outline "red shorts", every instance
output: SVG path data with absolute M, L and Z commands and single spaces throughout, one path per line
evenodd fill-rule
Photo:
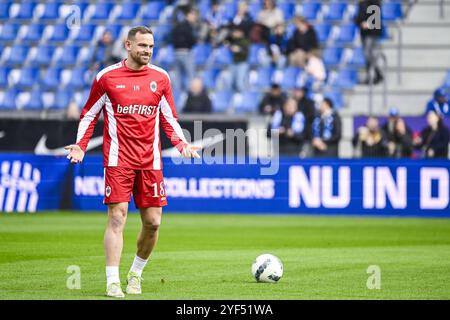
M 166 195 L 164 185 L 162 170 L 142 170 L 119 167 L 105 167 L 105 187 L 104 204 L 126 202 L 130 202 L 131 194 L 133 194 L 135 206 L 138 208 L 157 207 L 162 207 L 167 205 Z

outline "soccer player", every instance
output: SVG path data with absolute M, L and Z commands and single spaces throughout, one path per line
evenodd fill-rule
M 163 206 L 167 204 L 162 171 L 160 136 L 160 124 L 167 135 L 183 156 L 199 158 L 198 149 L 187 143 L 177 119 L 169 76 L 166 71 L 150 63 L 154 45 L 153 31 L 146 27 L 140 26 L 130 29 L 126 42 L 127 59 L 107 67 L 99 72 L 93 82 L 89 97 L 82 111 L 78 128 L 76 144 L 66 146 L 69 153 L 67 157 L 72 163 L 80 163 L 83 159 L 87 146 L 102 110 L 104 117 L 103 150 L 104 162 L 105 190 L 104 203 L 108 205 L 108 220 L 104 237 L 104 247 L 106 259 L 107 296 L 120 298 L 124 297 L 119 278 L 119 267 L 123 244 L 123 231 L 126 220 L 131 193 L 133 193 L 135 205 L 139 209 L 142 223 L 142 227 L 137 239 L 137 252 L 127 278 L 126 294 L 141 294 L 142 272 L 157 241 Z

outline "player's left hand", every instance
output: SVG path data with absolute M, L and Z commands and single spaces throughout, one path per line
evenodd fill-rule
M 183 147 L 182 154 L 183 157 L 190 158 L 200 158 L 200 155 L 196 152 L 202 148 L 190 145 L 185 145 L 187 146 Z

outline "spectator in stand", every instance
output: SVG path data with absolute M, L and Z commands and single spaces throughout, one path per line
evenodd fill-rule
M 279 68 L 283 68 L 286 64 L 286 58 L 288 39 L 286 32 L 285 25 L 282 23 L 276 25 L 273 33 L 270 37 L 269 46 L 269 52 L 271 60 L 272 65 Z
M 192 47 L 196 44 L 197 40 L 196 34 L 194 29 L 199 15 L 195 9 L 190 9 L 186 14 L 185 19 L 176 23 L 172 31 L 172 43 L 175 49 L 175 69 L 180 83 L 174 85 L 183 91 L 187 90 L 194 73 L 194 66 L 192 52 Z
M 305 117 L 305 139 L 310 142 L 312 138 L 312 125 L 314 121 L 316 114 L 315 102 L 307 96 L 308 92 L 308 87 L 295 87 L 292 92 L 292 97 L 297 101 L 298 109 Z
M 380 49 L 379 46 L 379 40 L 383 32 L 382 30 L 383 26 L 370 25 L 372 22 L 368 20 L 372 17 L 373 12 L 367 9 L 371 6 L 376 6 L 381 9 L 381 0 L 360 0 L 357 13 L 354 19 L 355 24 L 360 28 L 360 33 L 363 46 L 366 63 L 366 71 L 367 77 L 364 82 L 368 84 L 370 82 L 377 84 L 383 80 L 381 69 L 377 61 L 377 55 Z M 372 67 L 374 71 L 374 75 L 371 75 L 371 71 Z
M 319 48 L 318 42 L 318 38 L 315 30 L 303 17 L 297 16 L 295 20 L 296 29 L 291 37 L 288 42 L 287 49 L 287 53 L 289 57 L 289 61 L 290 65 L 298 66 L 304 68 L 306 64 L 307 56 L 311 50 Z
M 247 78 L 249 66 L 247 61 L 249 52 L 249 48 L 250 44 L 249 40 L 245 37 L 243 29 L 239 27 L 236 27 L 232 29 L 231 36 L 223 44 L 229 47 L 233 57 L 233 63 L 230 67 L 231 75 L 231 88 L 239 92 L 245 91 L 247 84 Z
M 302 157 L 310 157 L 313 155 L 312 140 L 312 125 L 314 121 L 316 114 L 316 109 L 314 101 L 308 97 L 308 87 L 295 87 L 292 92 L 292 97 L 297 101 L 298 109 L 301 113 L 302 112 L 305 118 L 305 133 L 303 146 L 302 151 L 303 154 Z
M 438 115 L 442 117 L 446 117 L 450 116 L 450 108 L 446 90 L 444 88 L 440 88 L 434 91 L 433 99 L 428 102 L 426 108 L 426 114 L 431 111 L 435 111 Z
M 114 64 L 121 61 L 121 57 L 114 55 L 114 40 L 112 34 L 109 30 L 105 30 L 97 44 L 94 50 L 94 53 L 92 59 L 92 68 L 95 70 L 100 70 L 106 67 Z
M 286 95 L 282 90 L 279 84 L 273 83 L 269 92 L 266 93 L 263 98 L 259 105 L 259 110 L 261 114 L 266 115 L 273 115 L 277 110 L 282 110 L 282 107 L 285 103 L 286 99 Z
M 389 157 L 396 158 L 411 158 L 413 151 L 413 137 L 411 129 L 407 126 L 405 122 L 399 115 L 397 108 L 391 108 L 389 112 L 389 116 L 387 121 L 382 127 L 387 143 L 387 153 Z
M 414 141 L 416 147 L 420 149 L 424 158 L 448 158 L 448 151 L 450 139 L 450 134 L 449 130 L 445 125 L 442 118 L 434 111 L 430 111 L 427 115 L 428 126 L 421 131 L 420 136 L 416 137 Z
M 315 50 L 311 50 L 310 54 L 308 55 L 306 59 L 307 63 L 306 62 L 305 70 L 309 76 L 310 76 L 312 81 L 317 83 L 320 84 L 324 82 L 326 78 L 326 71 L 325 66 L 322 60 L 318 51 L 319 50 L 313 49 Z
M 377 118 L 371 115 L 367 120 L 366 125 L 358 128 L 357 132 L 352 140 L 353 147 L 355 148 L 355 151 L 360 149 L 361 157 L 386 157 L 387 153 L 386 146 L 387 145 L 383 131 L 379 128 L 379 122 Z
M 258 14 L 256 21 L 266 27 L 270 30 L 274 29 L 276 25 L 280 24 L 284 24 L 284 16 L 282 10 L 276 7 L 276 0 L 263 0 L 263 8 Z
M 244 32 L 245 33 L 245 37 L 248 38 L 250 34 L 250 31 L 253 25 L 253 20 L 248 12 L 248 4 L 244 1 L 240 1 L 238 5 L 238 10 L 236 16 L 232 19 L 231 24 L 231 28 L 237 27 L 241 28 Z
M 273 138 L 276 134 L 279 138 L 279 154 L 289 156 L 299 156 L 302 150 L 302 146 L 305 138 L 305 119 L 303 114 L 297 110 L 297 101 L 292 97 L 287 99 L 283 105 L 283 109 L 275 112 L 272 118 L 268 132 L 268 136 Z
M 184 107 L 183 112 L 188 113 L 211 113 L 212 109 L 212 104 L 207 92 L 203 86 L 202 80 L 198 78 L 194 78 L 191 82 L 190 88 L 186 102 Z
M 113 55 L 119 59 L 122 60 L 126 59 L 128 55 L 128 53 L 125 46 L 126 38 L 125 36 L 124 38 L 115 42 L 113 48 Z
M 224 14 L 219 0 L 211 0 L 211 9 L 206 16 L 206 20 L 208 27 L 208 39 L 211 44 L 216 47 L 224 41 L 228 35 L 228 28 L 229 22 L 226 18 Z
M 320 105 L 319 114 L 315 119 L 313 123 L 313 136 L 312 145 L 314 149 L 314 155 L 317 157 L 338 157 L 338 145 L 342 134 L 341 123 L 341 119 L 338 113 L 333 108 L 333 104 L 332 100 L 328 98 L 324 98 Z

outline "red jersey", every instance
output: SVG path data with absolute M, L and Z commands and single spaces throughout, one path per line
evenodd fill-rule
M 176 111 L 169 77 L 167 72 L 161 68 L 151 65 L 146 66 L 141 70 L 132 70 L 126 66 L 125 60 L 101 70 L 93 83 L 89 97 L 81 113 L 77 136 L 77 144 L 85 151 L 101 112 L 103 110 L 104 120 L 103 147 L 104 167 L 124 167 L 133 169 L 158 170 L 162 169 L 160 134 L 160 123 L 167 136 L 180 152 L 187 143 L 177 119 Z

